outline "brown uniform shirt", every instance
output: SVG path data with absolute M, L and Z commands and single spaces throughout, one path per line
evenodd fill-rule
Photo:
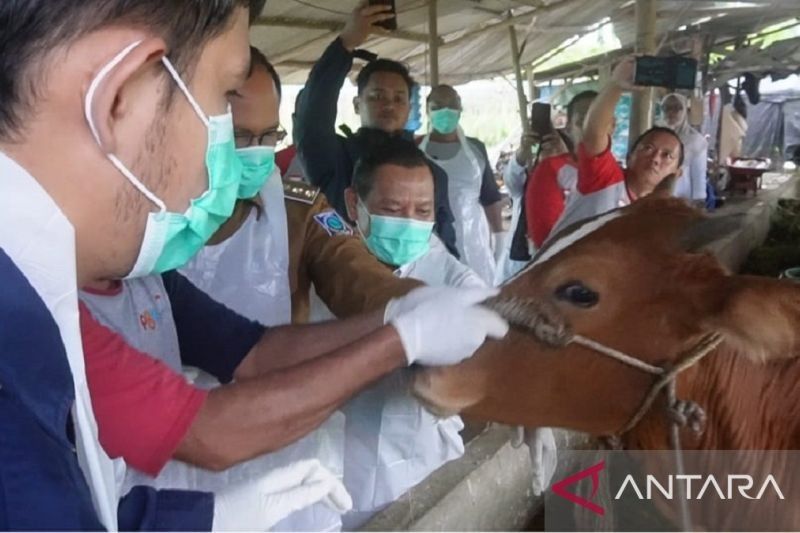
M 397 278 L 391 268 L 378 261 L 368 250 L 361 239 L 333 209 L 319 190 L 303 183 L 284 181 L 284 188 L 289 238 L 289 275 L 291 287 L 293 324 L 308 322 L 310 302 L 310 291 L 312 283 L 321 299 L 338 318 L 345 318 L 384 307 L 390 299 L 403 295 L 422 284 L 416 280 Z
M 368 250 L 362 241 L 328 203 L 319 190 L 304 183 L 284 180 L 284 196 L 287 220 L 289 251 L 289 275 L 292 305 L 292 323 L 305 323 L 309 321 L 310 305 L 310 291 L 313 284 L 320 298 L 337 317 L 344 318 L 382 308 L 391 299 L 405 294 L 423 284 L 417 280 L 396 278 L 391 268 L 378 261 Z M 260 197 L 253 201 L 240 201 L 228 222 L 222 226 L 208 243 L 216 244 L 230 238 L 244 222 L 254 209 L 261 209 Z

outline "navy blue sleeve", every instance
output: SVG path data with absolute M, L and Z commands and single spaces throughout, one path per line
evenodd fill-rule
M 473 138 L 467 138 L 479 152 L 484 166 L 479 200 L 481 205 L 485 207 L 492 205 L 502 200 L 502 195 L 495 179 L 494 173 L 490 165 L 489 160 L 488 153 L 484 144 L 480 140 Z
M 134 488 L 119 502 L 118 513 L 118 525 L 120 531 L 211 531 L 213 526 L 214 498 L 212 493 L 176 490 L 158 490 L 148 487 L 139 486 Z
M 454 217 L 449 203 L 448 182 L 448 177 L 444 169 L 430 161 L 428 163 L 434 176 L 435 198 L 435 207 L 436 211 L 435 218 L 436 224 L 435 231 L 452 255 L 459 259 L 459 254 L 456 245 L 456 236 L 454 224 Z
M 266 330 L 264 326 L 243 317 L 222 304 L 216 301 L 193 285 L 190 281 L 174 270 L 161 275 L 170 301 L 177 331 L 182 362 L 187 365 L 194 366 L 208 372 L 224 383 L 231 381 L 234 371 L 252 348 L 261 338 Z
M 350 185 L 353 164 L 341 138 L 336 133 L 336 124 L 337 106 L 340 90 L 353 64 L 353 55 L 342 46 L 341 40 L 337 37 L 328 47 L 312 69 L 307 80 L 295 118 L 294 140 L 304 164 L 307 178 L 311 184 L 320 188 L 331 204 L 341 216 L 347 217 L 343 191 Z

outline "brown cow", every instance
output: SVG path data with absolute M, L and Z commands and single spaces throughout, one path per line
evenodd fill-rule
M 577 333 L 653 365 L 663 366 L 673 361 L 711 331 L 722 333 L 724 344 L 678 378 L 677 396 L 704 406 L 708 419 L 706 430 L 699 437 L 684 429 L 681 436 L 683 449 L 800 449 L 800 312 L 800 285 L 788 281 L 729 274 L 711 254 L 698 252 L 704 233 L 718 225 L 718 219 L 708 219 L 682 201 L 671 199 L 646 199 L 559 236 L 529 267 L 503 287 L 502 296 L 532 298 L 555 307 Z M 455 367 L 422 370 L 415 378 L 415 394 L 438 412 L 460 413 L 469 418 L 533 427 L 549 426 L 573 429 L 599 436 L 616 434 L 632 418 L 654 381 L 654 377 L 576 344 L 550 349 L 528 332 L 513 330 L 504 341 L 487 343 L 476 356 Z M 642 421 L 624 437 L 624 447 L 635 449 L 669 449 L 668 433 L 662 404 L 657 404 Z

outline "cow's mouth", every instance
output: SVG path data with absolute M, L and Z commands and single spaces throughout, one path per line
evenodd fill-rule
M 420 402 L 425 409 L 440 418 L 444 418 L 456 415 L 463 409 L 463 406 L 456 407 L 455 405 L 448 406 L 444 404 L 435 392 L 436 388 L 435 383 L 438 373 L 442 371 L 441 369 L 416 367 L 412 375 L 410 387 L 412 395 Z

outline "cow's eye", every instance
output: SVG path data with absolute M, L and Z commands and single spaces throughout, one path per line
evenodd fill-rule
M 582 308 L 589 308 L 595 306 L 599 300 L 599 294 L 581 283 L 577 281 L 571 281 L 559 287 L 555 293 L 556 297 L 560 300 L 565 301 Z

